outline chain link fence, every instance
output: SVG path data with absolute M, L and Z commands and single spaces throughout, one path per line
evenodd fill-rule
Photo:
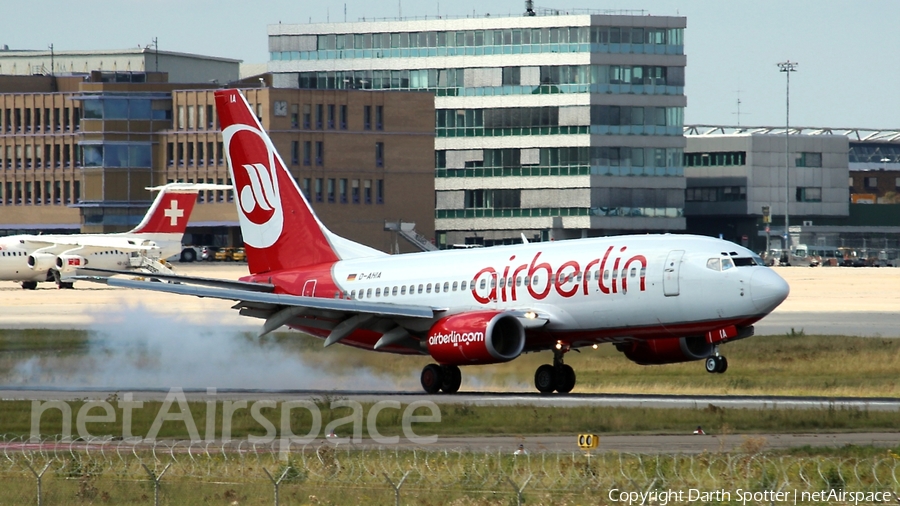
M 900 492 L 900 456 L 890 451 L 865 457 L 797 456 L 760 452 L 764 442 L 744 446 L 746 451 L 696 454 L 639 454 L 603 452 L 590 455 L 580 452 L 538 452 L 516 455 L 507 450 L 469 448 L 454 450 L 349 445 L 321 441 L 285 452 L 276 444 L 164 441 L 136 444 L 116 440 L 36 441 L 20 438 L 0 438 L 0 489 L 4 490 L 1 504 L 68 504 L 78 500 L 120 504 L 187 504 L 223 501 L 227 504 L 503 504 L 592 503 L 611 503 L 612 494 L 694 490 L 739 492 L 789 491 L 793 493 L 831 491 L 862 492 Z

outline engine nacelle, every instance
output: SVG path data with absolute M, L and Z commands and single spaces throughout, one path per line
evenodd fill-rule
M 705 359 L 714 354 L 714 346 L 707 341 L 706 336 L 691 336 L 693 337 L 650 339 L 619 344 L 616 345 L 617 349 L 625 354 L 627 358 L 641 365 L 667 364 Z
M 86 267 L 88 260 L 80 255 L 59 255 L 56 260 L 56 268 L 62 273 L 74 272 L 78 269 L 82 269 Z
M 480 311 L 452 315 L 437 321 L 428 332 L 428 352 L 438 363 L 448 365 L 488 364 L 506 362 L 516 358 L 521 354 L 525 343 L 525 334 L 524 327 L 514 315 L 498 311 Z
M 48 253 L 33 253 L 27 259 L 27 264 L 32 270 L 41 271 L 45 271 L 55 267 L 56 255 Z

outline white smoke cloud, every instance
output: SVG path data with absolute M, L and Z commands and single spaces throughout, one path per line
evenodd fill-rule
M 3 381 L 9 385 L 40 387 L 132 389 L 181 387 L 187 389 L 215 387 L 221 389 L 352 390 L 413 391 L 418 389 L 419 368 L 389 373 L 341 360 L 343 350 L 338 347 L 316 352 L 303 352 L 270 339 L 258 340 L 254 334 L 244 333 L 249 327 L 236 328 L 217 322 L 217 315 L 183 317 L 138 305 L 125 307 L 113 313 L 93 313 L 88 350 L 84 353 L 30 357 L 15 364 Z

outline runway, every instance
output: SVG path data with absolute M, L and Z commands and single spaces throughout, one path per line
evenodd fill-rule
M 406 404 L 419 401 L 429 401 L 439 405 L 558 407 L 615 407 L 671 409 L 705 409 L 711 405 L 718 408 L 741 409 L 851 409 L 866 411 L 900 411 L 900 398 L 842 398 L 763 396 L 730 396 L 587 394 L 545 395 L 536 393 L 482 392 L 462 392 L 453 395 L 431 394 L 410 391 L 406 392 L 345 390 L 224 389 L 216 389 L 211 396 L 206 389 L 179 389 L 188 401 L 225 400 L 245 400 L 251 402 L 262 400 L 280 401 L 310 399 L 344 399 L 365 403 L 393 400 Z M 32 387 L 20 388 L 5 386 L 0 388 L 0 400 L 104 400 L 115 394 L 120 398 L 125 393 L 132 393 L 135 401 L 163 401 L 172 390 L 164 389 L 93 388 L 89 389 L 36 388 Z

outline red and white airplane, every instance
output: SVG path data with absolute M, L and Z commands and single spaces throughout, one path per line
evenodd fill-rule
M 199 191 L 231 189 L 226 185 L 172 183 L 161 187 L 148 188 L 160 191 L 139 225 L 129 232 L 109 234 L 35 235 L 20 235 L 0 237 L 0 281 L 20 281 L 24 289 L 36 289 L 38 282 L 55 281 L 60 288 L 71 288 L 75 273 L 87 269 L 116 269 L 121 270 L 140 267 L 144 257 L 163 259 L 182 252 L 182 239 Z
M 111 278 L 98 280 L 112 285 L 232 300 L 242 315 L 264 319 L 261 335 L 285 325 L 324 339 L 325 347 L 337 343 L 389 353 L 429 355 L 438 363 L 425 366 L 420 379 L 425 391 L 455 393 L 461 385 L 460 366 L 507 362 L 526 352 L 552 351 L 553 361 L 536 369 L 535 385 L 540 392 L 570 392 L 576 384 L 575 372 L 562 361 L 568 350 L 611 342 L 630 359 L 641 364 L 661 364 L 703 359 L 709 372 L 724 372 L 728 364 L 718 351 L 721 344 L 753 335 L 752 324 L 767 315 L 789 295 L 788 284 L 749 250 L 724 240 L 690 235 L 636 235 L 389 256 L 332 234 L 317 218 L 241 93 L 234 89 L 216 91 L 216 101 L 229 165 L 236 190 L 236 203 L 251 274 L 236 281 L 176 276 L 159 276 L 178 283 L 159 283 Z

